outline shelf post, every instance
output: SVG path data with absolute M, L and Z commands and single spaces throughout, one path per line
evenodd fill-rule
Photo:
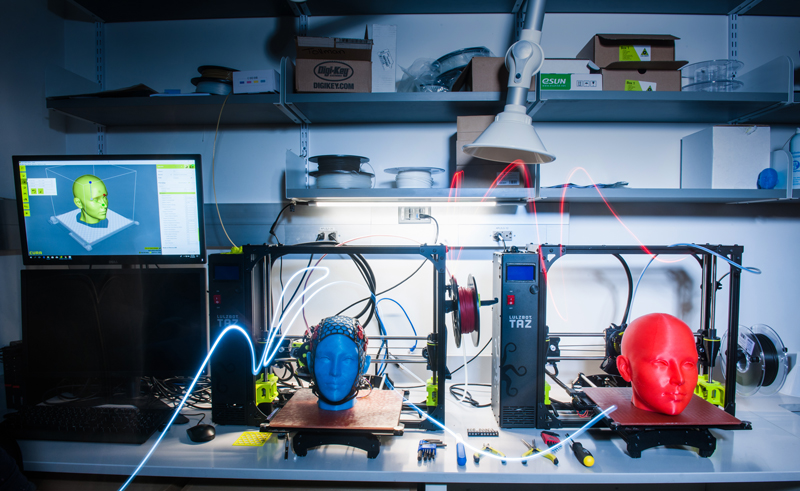
M 96 80 L 100 85 L 100 91 L 105 90 L 105 55 L 104 50 L 105 46 L 104 26 L 104 22 L 95 22 L 95 58 Z M 98 154 L 102 156 L 105 152 L 105 125 L 96 125 Z

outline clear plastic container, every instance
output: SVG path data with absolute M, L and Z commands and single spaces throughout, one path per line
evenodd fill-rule
M 698 91 L 721 92 L 728 92 L 737 90 L 743 87 L 743 83 L 735 79 L 736 73 L 742 68 L 744 64 L 737 60 L 710 60 L 684 66 L 681 69 L 681 77 L 687 79 L 687 84 L 682 87 L 682 91 Z

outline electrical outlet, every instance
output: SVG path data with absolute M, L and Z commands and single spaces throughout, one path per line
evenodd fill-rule
M 430 215 L 431 211 L 431 207 L 398 207 L 398 224 L 404 224 L 413 223 L 418 224 L 431 223 L 431 218 L 421 218 L 420 215 L 425 214 Z
M 493 240 L 497 241 L 504 240 L 513 240 L 513 232 L 510 230 L 495 230 L 492 235 Z
M 332 241 L 338 241 L 339 239 L 338 231 L 333 227 L 320 227 L 317 236 L 317 240 Z

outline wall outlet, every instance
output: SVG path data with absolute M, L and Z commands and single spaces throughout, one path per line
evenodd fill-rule
M 320 227 L 317 235 L 316 240 L 332 241 L 339 241 L 339 236 L 338 231 L 333 227 Z M 322 238 L 319 238 L 321 234 Z
M 398 224 L 404 224 L 413 223 L 420 224 L 431 223 L 431 218 L 421 218 L 420 215 L 423 214 L 430 215 L 431 211 L 431 207 L 398 207 Z
M 510 230 L 495 230 L 492 234 L 493 240 L 497 241 L 504 240 L 508 241 L 513 239 L 513 232 Z

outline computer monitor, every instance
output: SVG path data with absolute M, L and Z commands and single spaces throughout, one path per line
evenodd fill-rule
M 139 382 L 142 377 L 193 377 L 199 369 L 208 351 L 206 268 L 165 267 L 157 269 L 41 269 L 21 271 L 22 320 L 25 367 L 25 404 L 36 404 L 65 393 L 83 397 L 89 394 L 105 403 L 132 400 L 139 396 Z
M 21 236 L 23 261 L 25 265 L 84 264 L 205 264 L 206 257 L 203 212 L 201 155 L 76 155 L 72 156 L 13 156 L 13 163 Z

